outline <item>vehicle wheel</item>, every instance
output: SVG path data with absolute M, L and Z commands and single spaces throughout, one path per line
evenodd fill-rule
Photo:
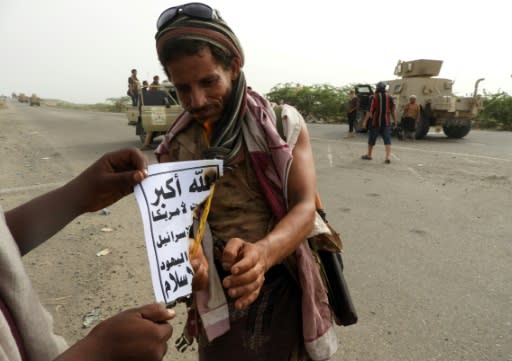
M 452 126 L 446 127 L 448 126 L 443 126 L 443 130 L 446 136 L 450 138 L 462 138 L 468 134 L 471 129 L 471 124 L 466 124 L 468 125 L 458 126 Z
M 424 111 L 421 111 L 421 117 L 420 124 L 416 127 L 415 134 L 415 138 L 418 139 L 423 139 L 428 133 L 430 125 L 430 120 L 426 115 Z

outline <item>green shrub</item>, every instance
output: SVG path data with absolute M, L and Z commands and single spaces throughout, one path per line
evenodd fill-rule
M 481 128 L 489 128 L 503 130 L 512 130 L 512 97 L 505 92 L 500 92 L 493 94 L 484 93 L 483 108 L 475 119 L 475 125 Z
M 335 87 L 328 84 L 323 84 L 307 86 L 296 83 L 288 83 L 284 84 L 279 84 L 272 88 L 270 92 L 265 95 L 271 101 L 277 103 L 283 101 L 288 104 L 295 106 L 306 119 L 314 118 L 327 120 L 331 122 L 339 122 L 346 119 L 346 111 L 348 107 L 348 92 L 353 89 L 353 85 L 349 85 L 342 87 Z

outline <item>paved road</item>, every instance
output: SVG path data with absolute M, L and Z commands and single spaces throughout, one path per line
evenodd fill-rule
M 315 155 L 319 186 L 331 224 L 341 232 L 344 239 L 346 275 L 361 319 L 356 326 L 338 329 L 340 349 L 334 360 L 439 360 L 512 361 L 512 195 L 512 133 L 473 130 L 465 139 L 455 141 L 433 132 L 424 140 L 413 143 L 396 142 L 393 146 L 392 164 L 385 165 L 382 143 L 377 143 L 373 161 L 362 161 L 359 156 L 366 151 L 366 139 L 363 133 L 352 139 L 343 139 L 346 129 L 344 125 L 308 125 Z M 57 329 L 73 341 L 88 331 L 78 329 L 82 314 L 94 307 L 99 307 L 106 316 L 120 309 L 151 300 L 144 255 L 134 256 L 126 250 L 109 255 L 112 264 L 86 256 L 109 243 L 113 248 L 139 241 L 142 230 L 134 200 L 127 199 L 114 206 L 108 225 L 115 225 L 115 235 L 107 239 L 96 230 L 108 221 L 95 215 L 83 216 L 50 242 L 27 257 L 27 266 L 49 309 L 56 317 Z M 127 146 L 138 146 L 138 141 L 123 115 L 36 108 L 15 104 L 0 113 L 0 148 L 2 152 L 0 182 L 0 202 L 6 209 L 69 179 L 105 152 Z M 172 359 L 194 360 L 190 353 Z M 55 297 L 71 294 L 67 303 Z M 176 334 L 180 331 L 179 319 Z

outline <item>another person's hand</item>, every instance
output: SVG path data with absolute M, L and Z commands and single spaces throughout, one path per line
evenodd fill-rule
M 204 255 L 202 246 L 200 245 L 196 248 L 194 252 L 192 250 L 194 246 L 194 239 L 189 239 L 189 248 L 190 262 L 192 266 L 194 271 L 194 275 L 192 281 L 192 288 L 194 291 L 203 289 L 207 287 L 208 283 L 208 261 Z
M 112 204 L 133 191 L 133 187 L 144 179 L 147 175 L 148 160 L 139 150 L 132 148 L 106 154 L 70 182 L 55 190 L 44 194 L 32 200 L 5 213 L 7 224 L 19 248 L 22 255 L 27 253 L 52 236 L 75 218 L 83 213 L 96 211 Z M 26 226 L 29 219 L 30 226 Z
M 93 212 L 99 210 L 112 204 L 133 191 L 133 187 L 141 182 L 147 175 L 148 160 L 141 151 L 135 148 L 129 148 L 109 153 L 103 156 L 68 184 L 76 193 L 81 212 Z
M 167 321 L 175 317 L 175 311 L 166 309 L 162 304 L 151 304 L 122 312 L 100 323 L 85 337 L 56 359 L 55 361 L 65 361 L 69 360 L 78 361 L 86 360 L 91 361 L 161 361 L 167 350 L 167 342 L 172 334 L 172 327 Z
M 256 300 L 263 285 L 265 279 L 264 275 L 268 268 L 266 250 L 265 246 L 261 242 L 255 243 L 247 242 L 239 238 L 232 238 L 227 243 L 224 249 L 222 259 L 222 265 L 225 270 L 229 270 L 232 274 L 224 278 L 223 282 L 223 286 L 228 289 L 228 295 L 235 299 L 235 308 L 240 309 L 246 307 Z

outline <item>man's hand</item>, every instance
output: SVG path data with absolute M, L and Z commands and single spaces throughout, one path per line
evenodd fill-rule
M 200 245 L 196 248 L 194 254 L 192 254 L 192 251 L 194 243 L 194 239 L 189 239 L 189 248 L 190 262 L 192 266 L 194 271 L 194 275 L 192 281 L 192 288 L 194 291 L 203 289 L 207 287 L 208 283 L 208 261 L 204 255 L 202 246 Z
M 55 361 L 86 361 L 137 361 L 141 360 L 148 361 L 161 361 L 167 350 L 167 342 L 172 334 L 172 326 L 166 322 L 175 316 L 174 310 L 169 310 L 159 304 L 151 304 L 145 306 L 128 310 L 121 313 L 100 323 L 85 337 L 56 359 Z
M 80 195 L 78 202 L 82 212 L 91 212 L 99 210 L 112 204 L 133 191 L 133 187 L 141 182 L 147 175 L 147 171 L 148 161 L 141 151 L 135 148 L 130 148 L 108 153 L 103 156 L 68 184 Z
M 236 299 L 235 304 L 235 309 L 241 309 L 246 307 L 255 301 L 259 294 L 265 279 L 264 275 L 267 270 L 268 264 L 265 245 L 260 242 L 256 243 L 250 243 L 238 238 L 232 238 L 227 243 L 224 249 L 222 259 L 222 265 L 225 270 L 230 270 L 232 274 L 224 278 L 223 282 L 223 286 L 228 289 L 228 295 L 232 298 Z
M 62 187 L 42 195 L 20 206 L 5 213 L 7 224 L 19 248 L 22 255 L 27 253 L 52 236 L 76 217 L 88 211 L 96 211 L 110 205 L 133 191 L 133 187 L 144 179 L 147 175 L 147 168 L 148 160 L 138 149 L 132 148 L 106 154 L 74 179 Z M 27 220 L 31 220 L 29 225 L 27 227 Z

